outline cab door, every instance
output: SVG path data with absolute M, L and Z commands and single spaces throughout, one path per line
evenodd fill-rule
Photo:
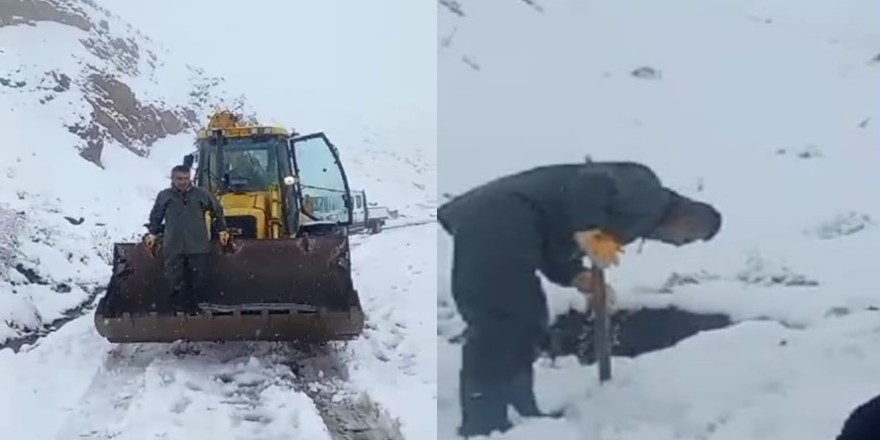
M 337 150 L 323 133 L 316 133 L 292 138 L 290 142 L 291 157 L 297 178 L 299 205 L 306 210 L 305 214 L 309 219 L 301 225 L 307 227 L 311 224 L 332 224 L 340 226 L 350 226 L 353 220 L 351 191 Z

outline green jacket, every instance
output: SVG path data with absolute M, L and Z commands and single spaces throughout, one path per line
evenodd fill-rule
M 227 229 L 222 206 L 212 194 L 201 188 L 193 186 L 184 191 L 180 191 L 172 186 L 159 192 L 149 215 L 148 231 L 154 235 L 164 232 L 163 247 L 164 256 L 187 254 L 200 254 L 209 253 L 211 249 L 210 232 L 207 228 L 204 216 L 205 212 L 211 212 L 216 226 L 220 232 Z M 164 228 L 162 224 L 164 219 Z

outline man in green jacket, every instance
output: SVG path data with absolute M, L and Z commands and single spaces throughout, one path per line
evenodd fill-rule
M 227 229 L 222 206 L 210 192 L 192 185 L 190 168 L 184 165 L 177 165 L 171 171 L 172 186 L 158 193 L 153 207 L 149 215 L 148 232 L 145 242 L 148 248 L 155 249 L 158 235 L 164 232 L 163 248 L 165 275 L 170 287 L 174 305 L 181 306 L 190 311 L 194 309 L 206 288 L 208 272 L 210 267 L 211 235 L 205 220 L 205 213 L 209 211 L 219 232 L 220 243 L 224 246 L 228 244 L 230 236 Z

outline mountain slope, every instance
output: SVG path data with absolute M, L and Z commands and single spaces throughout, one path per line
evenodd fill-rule
M 0 340 L 37 329 L 90 299 L 109 277 L 110 242 L 136 239 L 151 199 L 166 182 L 167 169 L 180 158 L 190 142 L 193 128 L 203 123 L 209 111 L 218 106 L 236 104 L 223 90 L 222 79 L 206 76 L 202 70 L 177 61 L 167 51 L 106 10 L 89 0 L 68 2 L 39 0 L 31 1 L 5 1 L 0 6 L 0 129 L 4 134 L 0 155 L 3 171 L 0 175 L 0 208 L 17 234 L 8 238 L 3 250 L 6 277 L 0 283 Z M 154 163 L 145 158 L 158 143 L 179 150 L 173 162 Z
M 435 10 L 430 2 L 399 0 L 365 3 L 256 0 L 233 12 L 209 0 L 193 0 L 183 3 L 172 0 L 157 0 L 147 3 L 135 0 L 107 0 L 107 6 L 123 14 L 157 40 L 174 46 L 176 53 L 227 79 L 229 85 L 247 92 L 248 100 L 264 122 L 294 127 L 301 133 L 323 131 L 337 145 L 354 187 L 366 189 L 368 198 L 411 217 L 425 217 L 436 204 L 437 120 L 435 29 L 437 24 Z
M 639 160 L 652 166 L 667 185 L 687 195 L 711 202 L 724 213 L 723 231 L 713 242 L 677 249 L 651 243 L 629 246 L 621 267 L 608 273 L 622 308 L 674 306 L 699 313 L 725 313 L 737 321 L 763 318 L 767 323 L 744 323 L 697 336 L 665 351 L 615 362 L 617 378 L 608 386 L 597 387 L 595 370 L 567 359 L 554 365 L 541 361 L 538 387 L 545 406 L 572 408 L 571 416 L 564 421 L 524 423 L 502 438 L 524 439 L 547 434 L 561 438 L 634 439 L 649 438 L 724 439 L 731 438 L 831 439 L 852 406 L 876 392 L 867 373 L 877 361 L 865 352 L 875 339 L 874 309 L 880 301 L 870 270 L 880 253 L 877 245 L 880 188 L 871 184 L 878 170 L 879 67 L 874 59 L 880 49 L 880 35 L 865 17 L 880 13 L 873 2 L 684 2 L 657 4 L 640 0 L 583 2 L 547 0 L 540 13 L 522 2 L 457 2 L 464 17 L 441 7 L 440 89 L 454 92 L 440 94 L 441 192 L 457 193 L 497 176 L 543 164 L 581 161 L 587 154 L 595 160 Z M 449 342 L 462 328 L 453 310 L 447 282 L 451 243 L 442 236 L 438 309 L 441 329 L 440 383 L 457 383 L 458 346 Z M 458 422 L 456 389 L 443 386 L 439 401 L 441 438 L 450 438 Z M 585 307 L 577 293 L 546 285 L 554 314 Z M 851 374 L 812 380 L 823 371 L 846 368 Z M 786 359 L 773 369 L 762 367 L 771 355 Z M 845 351 L 831 342 L 843 333 L 848 335 Z M 474 162 L 475 150 L 499 160 Z M 808 400 L 829 392 L 820 403 Z

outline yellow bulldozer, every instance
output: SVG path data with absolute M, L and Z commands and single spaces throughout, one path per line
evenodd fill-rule
M 185 313 L 170 307 L 170 289 L 163 275 L 161 244 L 154 253 L 142 243 L 114 243 L 113 274 L 96 309 L 95 322 L 99 334 L 116 343 L 191 341 L 320 341 L 353 339 L 362 333 L 365 317 L 352 280 L 347 227 L 352 223 L 352 199 L 349 185 L 336 148 L 323 133 L 300 135 L 280 127 L 244 123 L 238 115 L 224 110 L 213 114 L 206 128 L 198 132 L 196 151 L 183 157 L 183 163 L 194 168 L 194 184 L 213 193 L 223 206 L 228 229 L 233 238 L 231 247 L 222 249 L 218 243 L 213 250 L 209 282 L 197 312 Z M 210 215 L 206 214 L 206 230 L 217 236 Z

